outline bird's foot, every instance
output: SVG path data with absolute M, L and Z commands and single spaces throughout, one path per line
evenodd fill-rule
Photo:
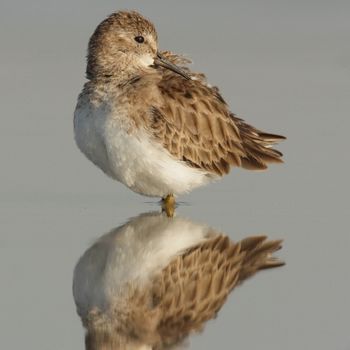
M 162 198 L 162 211 L 165 211 L 168 217 L 173 217 L 175 212 L 176 204 L 175 198 L 173 194 L 169 194 L 164 198 Z

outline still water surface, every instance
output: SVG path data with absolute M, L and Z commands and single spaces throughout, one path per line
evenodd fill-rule
M 123 1 L 94 5 L 84 1 L 54 3 L 35 0 L 19 6 L 16 2 L 2 2 L 0 14 L 1 32 L 0 94 L 1 99 L 0 158 L 0 349 L 83 349 L 83 332 L 72 297 L 72 273 L 78 258 L 98 237 L 143 212 L 159 210 L 156 201 L 141 197 L 108 179 L 79 153 L 73 141 L 72 116 L 77 96 L 84 81 L 84 56 L 88 38 L 98 22 L 116 8 L 136 8 L 154 20 L 160 33 L 161 48 L 188 53 L 194 60 L 195 68 L 208 74 L 210 82 L 219 85 L 232 110 L 261 129 L 286 135 L 288 139 L 280 148 L 285 155 L 285 164 L 259 174 L 236 169 L 222 181 L 180 197 L 179 215 L 224 231 L 235 241 L 249 235 L 261 234 L 284 239 L 284 248 L 277 254 L 288 264 L 284 267 L 260 273 L 233 292 L 217 319 L 208 323 L 205 332 L 191 340 L 192 349 L 286 350 L 305 349 L 350 349 L 350 316 L 349 201 L 349 94 L 350 90 L 349 3 L 337 0 L 329 3 L 310 0 L 278 3 L 273 1 L 191 2 L 184 8 L 174 3 Z M 198 5 L 203 11 L 198 15 Z

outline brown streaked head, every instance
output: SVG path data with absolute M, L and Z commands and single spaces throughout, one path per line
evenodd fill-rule
M 89 42 L 87 58 L 87 67 L 86 74 L 88 79 L 108 77 L 114 77 L 121 81 L 128 80 L 146 70 L 160 66 L 167 68 L 187 78 L 186 74 L 180 68 L 169 62 L 164 57 L 160 57 L 158 51 L 158 42 L 157 33 L 153 24 L 147 19 L 135 11 L 121 11 L 112 14 L 98 25 Z
M 92 79 L 100 77 L 117 76 L 123 75 L 127 76 L 132 75 L 132 71 L 136 70 L 140 67 L 149 65 L 154 62 L 150 59 L 156 56 L 157 50 L 157 34 L 154 25 L 148 20 L 134 11 L 129 12 L 121 11 L 112 14 L 99 24 L 89 41 L 87 60 L 87 78 Z

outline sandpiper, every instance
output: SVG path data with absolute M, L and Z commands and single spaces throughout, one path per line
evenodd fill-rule
M 74 127 L 76 143 L 83 153 L 109 176 L 121 182 L 132 190 L 143 195 L 163 197 L 167 213 L 174 202 L 174 195 L 184 193 L 221 177 L 229 172 L 232 166 L 255 170 L 266 169 L 268 163 L 282 163 L 282 153 L 271 147 L 285 137 L 263 132 L 249 125 L 232 113 L 217 88 L 208 84 L 203 74 L 191 72 L 187 66 L 189 60 L 168 51 L 161 52 L 158 48 L 156 30 L 151 22 L 135 11 L 120 11 L 112 14 L 98 25 L 89 42 L 88 48 L 86 76 L 88 80 L 79 96 L 74 116 Z
M 284 263 L 272 254 L 281 247 L 281 240 L 269 240 L 264 236 L 247 237 L 239 242 L 234 242 L 226 235 L 212 228 L 178 216 L 172 219 L 168 218 L 164 213 L 146 213 L 130 220 L 124 225 L 99 238 L 81 257 L 75 268 L 73 286 L 74 297 L 78 313 L 86 330 L 86 350 L 134 350 L 169 349 L 185 340 L 188 336 L 203 329 L 206 322 L 215 317 L 227 299 L 230 292 L 237 286 L 260 270 L 280 266 Z

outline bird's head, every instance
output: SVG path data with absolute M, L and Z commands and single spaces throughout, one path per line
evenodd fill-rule
M 157 33 L 154 26 L 150 21 L 134 11 L 121 11 L 112 14 L 98 25 L 89 42 L 87 61 L 87 78 L 92 79 L 100 77 L 118 77 L 119 80 L 126 80 L 141 74 L 149 69 L 156 68 L 160 66 L 171 70 L 187 78 L 187 74 L 178 67 L 164 58 L 158 51 L 158 42 Z

